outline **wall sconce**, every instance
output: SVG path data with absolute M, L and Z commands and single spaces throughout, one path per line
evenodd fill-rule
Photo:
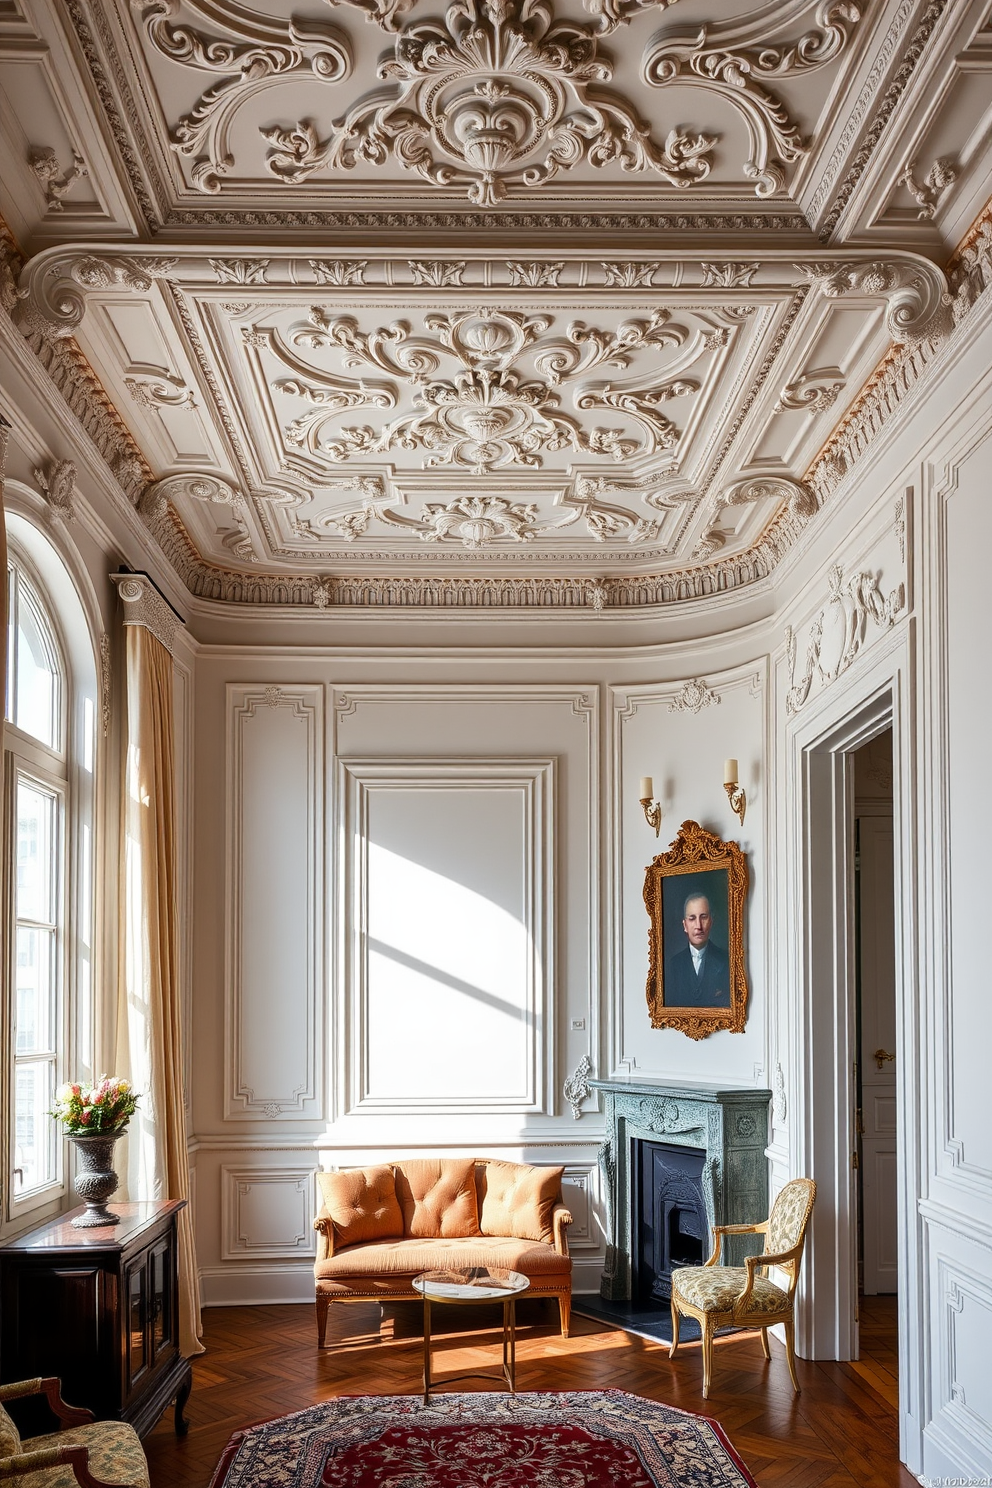
M 725 761 L 724 774 L 724 785 L 727 793 L 731 808 L 738 816 L 742 827 L 744 822 L 746 809 L 746 793 L 738 782 L 739 769 L 737 760 L 730 758 Z
M 660 802 L 654 801 L 653 784 L 653 777 L 640 777 L 640 800 L 648 825 L 654 828 L 656 836 L 660 835 L 660 829 L 662 814 Z

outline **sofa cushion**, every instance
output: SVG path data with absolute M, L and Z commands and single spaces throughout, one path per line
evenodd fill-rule
M 378 1165 L 373 1167 L 335 1172 L 317 1172 L 317 1181 L 324 1205 L 333 1221 L 337 1243 L 345 1246 L 366 1241 L 403 1236 L 403 1216 L 396 1196 L 394 1170 L 390 1165 Z
M 553 1242 L 552 1210 L 561 1197 L 562 1167 L 538 1167 L 502 1161 L 490 1161 L 479 1166 L 477 1180 L 480 1205 L 479 1221 L 482 1234 L 489 1236 L 509 1236 Z
M 469 1267 L 499 1268 L 518 1271 L 536 1280 L 566 1277 L 570 1274 L 571 1261 L 546 1244 L 518 1238 L 480 1236 L 460 1239 L 407 1239 L 350 1246 L 317 1263 L 314 1271 L 323 1291 L 348 1293 L 352 1280 L 360 1285 L 367 1280 L 371 1290 L 378 1282 L 388 1291 L 392 1282 L 399 1289 L 409 1291 L 409 1282 L 419 1273 L 430 1270 Z
M 395 1165 L 396 1193 L 402 1213 L 404 1237 L 416 1239 L 468 1237 L 479 1235 L 478 1208 L 475 1180 L 475 1160 L 471 1159 L 414 1159 Z

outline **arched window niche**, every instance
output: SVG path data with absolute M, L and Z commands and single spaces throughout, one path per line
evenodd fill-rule
M 56 1086 L 68 1079 L 93 1079 L 101 1022 L 94 966 L 102 897 L 97 884 L 97 764 L 103 729 L 100 689 L 98 606 L 85 570 L 64 530 L 52 528 L 37 511 L 37 494 L 8 481 L 5 492 L 8 549 L 7 684 L 4 738 L 3 846 L 8 873 L 8 957 L 3 976 L 7 1104 L 3 1158 L 6 1172 L 4 1226 L 23 1226 L 62 1206 L 67 1187 L 65 1144 L 50 1113 Z

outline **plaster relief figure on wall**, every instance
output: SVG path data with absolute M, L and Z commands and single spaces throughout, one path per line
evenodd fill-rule
M 720 1028 L 743 1031 L 747 996 L 743 951 L 743 910 L 748 881 L 745 858 L 737 843 L 723 841 L 693 821 L 686 821 L 669 851 L 656 857 L 646 871 L 644 897 L 650 920 L 647 998 L 652 1027 L 676 1027 L 697 1040 Z

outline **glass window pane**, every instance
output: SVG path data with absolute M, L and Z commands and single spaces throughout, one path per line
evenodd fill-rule
M 14 724 L 53 748 L 59 748 L 59 678 L 55 652 L 50 628 L 22 579 L 18 586 L 18 593 L 15 674 L 16 678 L 16 694 L 14 704 Z
M 23 1192 L 55 1181 L 55 1123 L 47 1113 L 54 1101 L 55 1079 L 55 1060 L 39 1060 L 32 1062 L 19 1062 L 15 1068 L 14 1157 L 14 1184 L 16 1192 Z
M 18 781 L 17 798 L 17 879 L 15 912 L 18 920 L 29 920 L 51 925 L 54 920 L 54 894 L 55 874 L 53 861 L 56 796 L 22 779 Z
M 55 931 L 19 926 L 16 933 L 16 1053 L 54 1052 L 54 1013 L 53 1002 Z

